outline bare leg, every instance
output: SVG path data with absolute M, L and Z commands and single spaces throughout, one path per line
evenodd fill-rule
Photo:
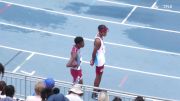
M 98 74 L 96 74 L 96 77 L 94 81 L 94 87 L 99 87 L 101 80 L 102 77 L 102 73 Z M 97 89 L 93 89 L 94 92 L 92 94 L 92 98 L 93 98 L 97 97 L 97 93 L 94 93 L 100 91 Z
M 102 73 L 98 75 L 97 74 L 94 82 L 94 86 L 96 87 L 99 87 L 101 80 L 102 76 Z

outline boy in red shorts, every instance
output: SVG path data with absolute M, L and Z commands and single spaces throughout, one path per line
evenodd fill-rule
M 94 48 L 92 54 L 92 58 L 90 62 L 90 64 L 92 67 L 95 63 L 96 69 L 96 77 L 94 81 L 94 87 L 99 87 L 101 80 L 102 75 L 103 73 L 105 61 L 105 48 L 103 38 L 107 35 L 108 29 L 105 25 L 99 25 L 98 28 L 98 32 L 95 38 L 94 43 Z M 96 99 L 97 97 L 97 93 L 93 93 L 92 96 L 92 98 Z M 95 89 L 94 88 L 94 92 L 96 92 L 99 90 Z
M 71 56 L 70 59 L 66 65 L 66 67 L 71 67 L 70 70 L 71 74 L 73 78 L 73 83 L 76 84 L 76 83 L 83 84 L 82 74 L 81 65 L 82 59 L 81 55 L 80 48 L 83 48 L 84 46 L 84 39 L 81 37 L 76 37 L 74 40 L 75 44 L 72 48 L 71 52 Z

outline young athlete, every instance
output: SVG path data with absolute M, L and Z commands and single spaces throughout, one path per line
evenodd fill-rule
M 71 52 L 71 56 L 70 59 L 66 65 L 67 67 L 71 67 L 70 70 L 71 74 L 73 78 L 73 83 L 76 84 L 76 83 L 83 84 L 82 73 L 81 67 L 81 63 L 82 59 L 80 49 L 84 47 L 84 39 L 81 37 L 76 37 L 74 40 L 75 44 L 72 48 Z
M 105 61 L 105 48 L 103 40 L 103 38 L 107 35 L 108 29 L 105 25 L 99 25 L 98 28 L 98 32 L 95 38 L 94 43 L 94 48 L 92 54 L 92 58 L 90 62 L 90 64 L 92 67 L 95 63 L 96 69 L 96 76 L 94 82 L 94 87 L 99 87 L 101 80 L 102 75 L 103 73 Z M 97 93 L 92 93 L 92 98 L 97 98 Z M 95 92 L 96 90 L 96 92 L 99 90 L 94 89 Z

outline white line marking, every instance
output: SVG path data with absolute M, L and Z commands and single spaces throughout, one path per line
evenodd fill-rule
M 17 66 L 12 72 L 12 73 L 16 73 L 21 67 L 22 66 Z M 21 65 L 21 64 L 20 63 L 20 65 Z
M 33 72 L 29 73 L 25 71 L 21 70 L 20 72 L 24 73 L 25 74 L 30 76 L 34 75 L 36 71 L 31 71 Z
M 31 54 L 18 66 L 12 71 L 12 73 L 16 73 L 21 67 L 23 65 L 31 58 L 32 58 L 32 57 L 34 54 L 34 52 L 31 52 Z
M 139 50 L 146 51 L 155 52 L 164 54 L 175 55 L 180 56 L 180 53 L 172 52 L 165 51 L 161 50 L 151 49 L 139 47 L 133 46 L 122 44 L 115 43 L 111 42 L 103 42 L 106 44 L 116 46 L 130 48 Z M 0 22 L 1 25 L 12 26 L 10 27 L 15 27 L 23 29 L 27 29 L 28 30 L 40 32 L 44 33 L 48 33 L 49 34 L 61 36 L 71 38 L 75 38 L 75 36 L 70 35 L 66 34 L 62 34 L 48 31 L 37 29 L 32 28 L 28 27 L 21 26 L 12 24 L 8 24 L 6 23 Z M 95 39 L 83 38 L 86 40 L 93 42 L 94 40 Z
M 75 36 L 63 34 L 52 32 L 39 29 L 32 28 L 18 25 L 5 23 L 4 22 L 0 22 L 1 25 L 4 25 L 18 28 L 25 29 L 29 30 L 34 31 L 45 33 L 51 34 L 54 35 L 62 36 L 71 38 L 75 38 Z
M 130 4 L 118 2 L 107 0 L 96 0 L 99 1 L 108 3 L 120 5 L 129 6 L 133 7 L 136 6 L 140 8 L 143 8 L 148 9 L 161 11 L 173 13 L 180 13 L 180 11 L 175 11 L 166 9 L 154 8 L 143 6 Z
M 134 7 L 124 20 L 123 19 L 122 23 L 123 25 L 132 14 L 135 10 L 136 10 L 137 6 L 134 6 Z
M 147 75 L 156 76 L 168 78 L 180 80 L 180 77 L 176 76 L 171 76 L 163 74 L 154 73 L 142 71 L 139 70 L 129 69 L 125 67 L 120 67 L 108 65 L 105 65 L 106 67 L 120 70 L 132 72 L 139 73 Z M 20 49 L 9 47 L 1 45 L 0 46 L 0 47 L 13 50 L 20 51 L 21 51 L 34 54 L 39 55 L 50 57 L 59 59 L 68 60 L 69 60 L 69 58 L 57 56 L 52 55 L 38 52 L 31 51 Z M 89 64 L 89 62 L 87 61 L 81 61 L 84 63 Z
M 157 9 L 157 4 L 158 0 L 156 0 L 151 7 L 151 9 Z
M 36 55 L 40 55 L 54 58 L 60 59 L 69 60 L 69 58 L 66 58 L 58 56 L 51 55 L 43 53 L 37 52 L 26 50 L 15 48 L 2 45 L 0 45 L 1 49 L 2 48 L 13 50 L 17 50 L 16 51 L 22 50 L 23 52 L 30 53 Z
M 107 67 L 121 70 L 126 71 L 134 72 L 148 75 L 156 76 L 169 78 L 174 79 L 176 79 L 180 80 L 180 77 L 176 76 L 171 76 L 163 74 L 155 73 L 142 71 L 138 70 L 130 69 L 123 67 L 112 66 L 110 65 L 104 65 Z
M 124 25 L 132 27 L 137 27 L 147 29 L 155 30 L 159 31 L 168 32 L 180 34 L 180 31 L 172 30 L 170 30 L 158 28 L 151 27 L 138 25 L 128 24 L 121 24 Z
M 24 60 L 27 61 L 34 56 L 34 53 L 31 54 Z
M 45 9 L 34 7 L 24 5 L 13 3 L 8 2 L 4 1 L 0 1 L 1 2 L 8 3 L 18 6 L 22 7 L 27 8 L 38 10 L 47 12 L 54 13 L 58 14 L 63 15 L 74 17 L 86 19 L 91 20 L 103 22 L 115 24 L 128 26 L 133 27 L 143 28 L 155 30 L 167 32 L 177 33 L 180 34 L 180 31 L 170 30 L 165 29 L 157 28 L 150 27 L 137 25 L 129 24 L 123 24 L 119 22 L 106 20 L 102 19 L 100 19 L 84 16 L 79 16 L 81 15 L 67 13 L 55 11 Z M 139 7 L 138 5 L 137 7 Z

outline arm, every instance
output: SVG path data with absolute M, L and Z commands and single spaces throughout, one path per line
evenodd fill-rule
M 101 42 L 100 39 L 96 38 L 94 42 L 94 47 L 92 55 L 92 60 L 91 58 L 90 65 L 93 66 L 94 65 L 94 61 L 96 56 L 97 50 L 99 50 L 100 46 L 101 46 Z
M 71 52 L 71 56 L 70 59 L 66 65 L 66 67 L 77 67 L 77 62 L 73 62 L 77 60 L 76 59 L 77 53 L 75 52 Z

